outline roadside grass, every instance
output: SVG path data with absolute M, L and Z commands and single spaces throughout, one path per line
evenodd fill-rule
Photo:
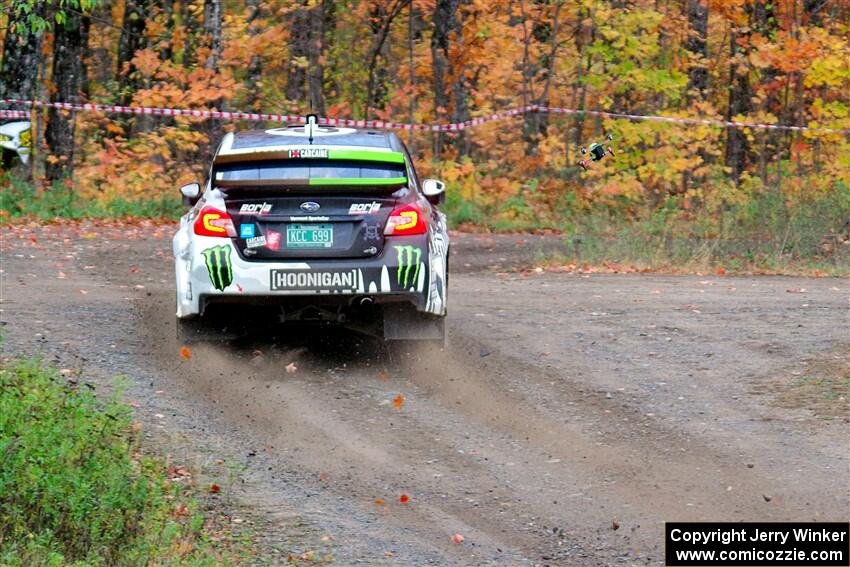
M 137 199 L 114 198 L 106 202 L 90 199 L 83 199 L 74 191 L 57 182 L 50 190 L 37 192 L 31 184 L 13 175 L 0 171 L 0 223 L 5 224 L 17 221 L 36 220 L 100 218 L 104 219 L 129 217 L 144 218 L 164 218 L 177 219 L 185 212 L 180 199 L 175 195 L 166 195 Z
M 848 349 L 846 348 L 841 351 L 827 353 L 819 359 L 809 362 L 804 369 L 795 371 L 789 378 L 782 380 L 777 379 L 766 389 L 775 395 L 775 403 L 781 407 L 795 409 L 808 409 L 816 418 L 827 421 L 837 419 L 850 420 L 850 364 L 847 359 Z
M 146 565 L 205 566 L 239 564 L 256 560 L 247 539 L 221 528 L 215 518 L 203 513 L 193 488 L 169 479 L 165 464 L 155 456 L 146 455 L 139 441 L 138 427 L 132 424 L 130 408 L 119 401 L 117 393 L 105 402 L 96 398 L 86 383 L 72 381 L 36 359 L 13 358 L 0 360 L 0 564 L 11 566 L 142 566 Z
M 533 265 L 547 269 L 573 269 L 585 267 L 631 271 L 686 271 L 730 273 L 792 274 L 835 276 L 850 274 L 850 187 L 837 183 L 833 191 L 791 205 L 772 193 L 757 194 L 745 203 L 728 205 L 721 211 L 693 210 L 686 208 L 681 198 L 672 197 L 655 209 L 629 215 L 610 207 L 595 206 L 581 207 L 569 199 L 564 199 L 555 214 L 549 206 L 546 214 L 536 216 L 528 204 L 522 205 L 510 199 L 488 204 L 481 201 L 466 200 L 457 195 L 448 194 L 446 209 L 452 227 L 473 230 L 525 232 L 543 231 L 561 234 L 564 241 L 563 252 L 536 257 Z
M 752 192 L 745 202 L 728 203 L 718 208 L 692 208 L 682 196 L 671 197 L 655 208 L 640 209 L 628 204 L 591 205 L 579 202 L 574 192 L 568 192 L 551 202 L 533 182 L 526 193 L 502 199 L 462 197 L 459 189 L 450 185 L 445 206 L 451 228 L 475 231 L 512 232 L 546 232 L 564 235 L 564 252 L 535 259 L 535 265 L 549 270 L 580 266 L 631 270 L 812 275 L 850 275 L 850 187 L 837 181 L 833 190 L 791 204 L 773 191 Z M 60 182 L 48 190 L 37 192 L 31 184 L 8 172 L 0 172 L 0 224 L 60 219 L 179 218 L 185 210 L 178 196 L 151 191 L 152 196 L 135 199 L 117 198 L 107 201 L 83 198 Z

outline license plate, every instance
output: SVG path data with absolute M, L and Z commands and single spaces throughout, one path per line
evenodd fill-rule
M 291 224 L 287 226 L 287 237 L 286 248 L 330 248 L 333 244 L 333 225 L 329 224 Z

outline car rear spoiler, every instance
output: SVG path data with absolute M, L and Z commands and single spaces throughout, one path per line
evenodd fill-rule
M 272 179 L 254 180 L 222 180 L 214 181 L 213 185 L 227 195 L 278 192 L 303 194 L 308 193 L 324 194 L 349 192 L 353 189 L 365 193 L 392 193 L 408 185 L 408 177 L 395 177 L 393 178 L 324 178 L 302 179 L 286 179 L 276 180 Z

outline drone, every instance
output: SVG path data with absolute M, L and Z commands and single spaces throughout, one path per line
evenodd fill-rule
M 609 154 L 614 157 L 614 152 L 610 147 L 606 147 L 604 143 L 592 143 L 589 148 L 583 147 L 581 149 L 581 153 L 584 154 L 590 153 L 590 157 L 579 162 L 579 164 L 585 171 L 588 170 L 590 163 L 594 161 L 599 161 Z M 608 142 L 613 140 L 613 135 L 608 133 L 607 138 Z

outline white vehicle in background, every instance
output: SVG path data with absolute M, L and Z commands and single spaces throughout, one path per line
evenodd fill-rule
M 28 121 L 16 121 L 0 125 L 0 151 L 2 151 L 2 167 L 6 169 L 11 166 L 15 157 L 19 157 L 22 163 L 28 162 L 32 144 L 31 133 L 31 123 Z

